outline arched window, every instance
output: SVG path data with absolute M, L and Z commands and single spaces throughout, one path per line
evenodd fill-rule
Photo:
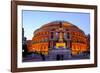
M 67 35 L 67 39 L 70 39 L 70 35 L 68 31 Z
M 64 33 L 64 37 L 66 40 L 66 33 Z
M 51 39 L 53 39 L 54 35 L 53 37 L 54 32 L 51 32 Z
M 60 37 L 59 36 L 57 31 L 56 34 L 56 38 Z

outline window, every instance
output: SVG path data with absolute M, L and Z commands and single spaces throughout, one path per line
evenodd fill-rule
M 68 31 L 67 35 L 67 39 L 70 39 L 70 35 Z
M 56 32 L 56 38 L 58 38 L 58 32 Z
M 54 35 L 53 37 L 53 32 L 51 32 L 51 39 L 53 39 Z

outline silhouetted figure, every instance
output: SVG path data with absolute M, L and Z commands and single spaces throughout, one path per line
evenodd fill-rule
M 57 55 L 56 58 L 56 60 L 60 60 L 60 55 Z
M 40 54 L 42 58 L 43 61 L 45 61 L 45 55 L 41 54 Z
M 64 56 L 62 55 L 61 55 L 61 59 L 62 61 Z

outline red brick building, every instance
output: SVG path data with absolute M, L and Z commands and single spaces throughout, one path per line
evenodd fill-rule
M 38 29 L 36 30 L 35 31 L 33 34 L 34 35 L 32 39 L 31 48 L 32 49 L 29 49 L 30 52 L 34 52 L 35 51 L 39 53 L 42 53 L 46 55 L 50 52 L 48 51 L 55 48 L 58 49 L 62 48 L 65 49 L 69 48 L 70 49 L 72 54 L 79 54 L 83 52 L 88 50 L 89 42 L 87 45 L 87 38 L 85 34 L 81 29 L 74 25 L 68 22 L 64 21 L 55 21 L 53 22 L 52 22 L 45 24 Z M 30 48 L 29 46 L 28 48 Z

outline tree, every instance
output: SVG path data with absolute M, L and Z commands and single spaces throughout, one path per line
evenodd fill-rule
M 25 44 L 22 45 L 22 51 L 23 49 L 22 53 L 23 57 L 27 57 L 26 56 L 28 53 L 27 49 L 27 45 Z

